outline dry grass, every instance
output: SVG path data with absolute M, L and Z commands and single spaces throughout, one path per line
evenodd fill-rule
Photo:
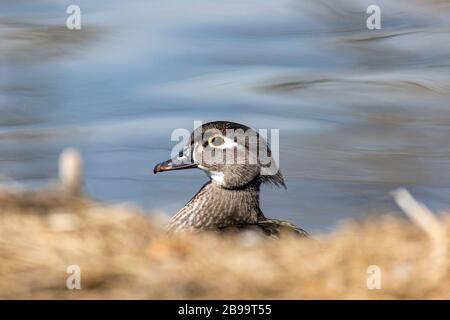
M 31 298 L 83 299 L 100 298 L 149 298 L 153 299 L 204 298 L 290 299 L 317 298 L 357 299 L 450 298 L 449 243 L 447 237 L 438 244 L 420 226 L 386 216 L 379 219 L 356 224 L 349 224 L 330 235 L 315 235 L 313 240 L 287 238 L 280 240 L 262 240 L 252 235 L 221 237 L 210 235 L 188 235 L 172 238 L 166 237 L 160 223 L 137 209 L 121 206 L 109 206 L 84 199 L 69 199 L 56 193 L 4 194 L 0 195 L 0 299 Z M 82 290 L 66 290 L 66 268 L 70 265 L 80 265 Z M 380 290 L 369 290 L 366 285 L 369 265 L 379 265 L 382 273 Z M 444 215 L 439 224 L 441 229 L 449 235 L 450 217 Z M 446 249 L 439 251 L 442 256 L 436 257 L 436 245 Z

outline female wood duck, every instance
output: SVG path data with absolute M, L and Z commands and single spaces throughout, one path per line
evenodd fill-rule
M 177 233 L 183 231 L 236 231 L 244 229 L 249 229 L 260 231 L 271 237 L 277 237 L 284 232 L 304 236 L 308 235 L 305 231 L 288 222 L 266 218 L 261 211 L 259 204 L 260 186 L 263 182 L 286 188 L 282 174 L 276 166 L 273 174 L 263 173 L 274 163 L 269 149 L 266 143 L 255 130 L 241 124 L 225 121 L 217 121 L 205 124 L 195 129 L 186 145 L 176 158 L 157 164 L 154 168 L 154 173 L 165 171 L 198 168 L 205 172 L 211 179 L 199 191 L 169 222 L 168 229 L 170 233 Z M 261 161 L 261 149 L 270 161 Z

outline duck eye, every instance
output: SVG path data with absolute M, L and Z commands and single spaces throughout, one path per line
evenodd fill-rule
M 225 142 L 224 138 L 220 136 L 213 136 L 209 138 L 209 144 L 213 147 L 218 147 L 222 146 Z

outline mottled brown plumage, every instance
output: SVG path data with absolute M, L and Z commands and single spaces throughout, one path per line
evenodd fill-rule
M 197 232 L 202 231 L 229 232 L 238 232 L 242 230 L 252 230 L 260 232 L 271 237 L 277 237 L 283 232 L 304 236 L 308 235 L 304 230 L 288 222 L 277 220 L 267 219 L 260 210 L 259 201 L 260 187 L 262 183 L 269 183 L 279 186 L 286 187 L 281 173 L 277 168 L 273 175 L 261 175 L 263 165 L 259 162 L 253 163 L 249 160 L 251 151 L 249 140 L 229 139 L 226 135 L 228 130 L 234 130 L 241 129 L 246 132 L 250 132 L 257 137 L 258 149 L 262 146 L 266 147 L 270 158 L 270 151 L 265 142 L 253 129 L 236 123 L 220 121 L 205 124 L 193 132 L 189 142 L 179 157 L 159 164 L 154 169 L 155 173 L 164 171 L 198 167 L 207 173 L 211 180 L 203 186 L 200 190 L 169 222 L 168 231 L 174 233 L 185 231 Z M 204 154 L 209 151 L 208 146 L 213 147 L 213 152 L 221 152 L 230 151 L 235 158 L 233 163 L 223 161 L 213 163 L 206 161 Z M 240 151 L 246 151 L 247 155 L 240 163 L 238 160 Z M 216 138 L 220 142 L 213 142 Z M 215 130 L 211 134 L 210 129 Z M 221 153 L 219 159 L 223 159 Z

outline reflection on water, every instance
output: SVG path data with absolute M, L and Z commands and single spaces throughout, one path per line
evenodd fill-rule
M 170 132 L 177 127 L 192 129 L 194 120 L 231 120 L 259 128 L 281 128 L 281 168 L 287 180 L 288 192 L 265 189 L 262 199 L 264 212 L 269 216 L 292 220 L 310 230 L 329 229 L 340 219 L 395 209 L 387 194 L 393 188 L 405 186 L 432 207 L 438 209 L 450 204 L 450 6 L 449 1 L 378 1 L 382 11 L 382 30 L 370 31 L 365 28 L 367 1 L 344 1 L 246 0 L 238 3 L 226 1 L 135 1 L 131 4 L 120 1 L 77 1 L 82 10 L 82 31 L 65 30 L 66 8 L 70 2 L 49 0 L 30 4 L 24 1 L 0 1 L 0 174 L 30 185 L 38 185 L 55 177 L 58 152 L 65 146 L 79 147 L 86 156 L 88 191 L 97 198 L 113 201 L 134 201 L 148 208 L 161 208 L 172 214 L 187 201 L 207 179 L 201 172 L 176 172 L 153 177 L 151 170 L 154 164 L 168 157 L 171 149 Z

